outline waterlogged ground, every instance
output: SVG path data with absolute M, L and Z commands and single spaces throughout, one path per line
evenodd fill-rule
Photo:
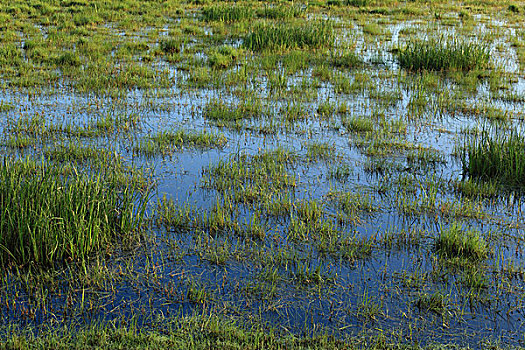
M 0 286 L 0 324 L 5 332 L 31 332 L 37 336 L 58 328 L 80 330 L 102 324 L 162 331 L 166 324 L 184 316 L 217 317 L 250 327 L 256 325 L 280 335 L 308 337 L 326 333 L 339 340 L 375 338 L 381 344 L 456 344 L 473 348 L 525 346 L 525 294 L 523 246 L 523 192 L 519 185 L 494 178 L 477 178 L 467 174 L 467 145 L 488 136 L 523 134 L 525 38 L 522 3 L 392 3 L 381 5 L 366 1 L 299 3 L 157 2 L 125 5 L 78 1 L 2 4 L 0 12 L 5 22 L 0 43 L 2 152 L 8 156 L 55 163 L 88 173 L 114 167 L 124 179 L 135 181 L 148 196 L 147 223 L 133 244 L 116 244 L 85 262 L 65 261 L 43 269 L 31 263 L 6 266 Z M 467 70 L 415 71 L 401 67 L 396 54 L 416 40 L 457 40 L 476 43 L 490 52 L 488 66 Z M 302 28 L 330 24 L 332 35 L 306 46 L 298 41 L 260 49 L 245 44 L 258 27 Z M 446 249 L 443 234 L 458 231 L 469 247 Z

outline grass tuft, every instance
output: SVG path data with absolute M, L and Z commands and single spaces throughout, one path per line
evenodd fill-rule
M 449 295 L 446 295 L 440 292 L 436 292 L 431 294 L 426 293 L 422 294 L 419 298 L 414 304 L 421 310 L 431 311 L 441 315 L 445 310 L 449 301 Z
M 136 195 L 137 191 L 132 185 L 117 188 L 100 176 L 76 175 L 65 176 L 60 166 L 39 164 L 29 160 L 12 160 L 5 157 L 0 164 L 0 260 L 4 266 L 10 263 L 22 265 L 33 264 L 42 266 L 49 265 L 68 259 L 84 261 L 93 253 L 107 247 L 119 237 L 132 236 L 143 222 L 147 195 Z
M 302 16 L 305 12 L 305 9 L 300 7 L 296 5 L 288 6 L 283 5 L 279 6 L 265 6 L 263 10 L 258 11 L 258 16 L 269 19 L 288 19 Z
M 433 71 L 467 71 L 488 68 L 490 59 L 489 48 L 485 45 L 471 41 L 466 41 L 455 38 L 447 39 L 442 37 L 438 39 L 431 39 L 426 41 L 416 40 L 408 43 L 406 47 L 400 50 L 397 57 L 400 66 L 406 69 L 414 71 L 428 70 Z
M 57 65 L 62 66 L 66 66 L 79 67 L 82 63 L 80 58 L 76 53 L 70 52 L 65 52 L 56 59 L 56 61 Z
M 489 250 L 487 244 L 481 236 L 479 232 L 475 230 L 464 230 L 458 223 L 453 223 L 448 229 L 441 230 L 440 234 L 435 243 L 436 250 L 442 257 L 454 259 L 456 258 L 474 260 L 481 260 L 487 257 L 489 253 Z
M 493 180 L 510 185 L 520 187 L 525 185 L 525 139 L 521 136 L 515 133 L 509 135 L 490 137 L 487 133 L 483 133 L 481 137 L 467 142 L 465 146 L 461 159 L 464 173 L 471 176 L 487 180 Z
M 318 22 L 313 22 L 301 25 L 289 24 L 282 24 L 278 25 L 265 23 L 257 26 L 245 37 L 243 44 L 245 48 L 253 51 L 257 51 L 283 49 L 312 49 L 331 46 L 334 39 L 334 33 L 332 24 L 328 21 L 322 21 Z
M 206 7 L 202 10 L 202 16 L 203 20 L 208 22 L 212 21 L 231 22 L 235 22 L 254 18 L 255 12 L 253 8 L 246 6 L 232 6 L 228 4 L 226 5 L 217 5 Z
M 182 44 L 183 44 L 181 40 L 177 38 L 170 38 L 164 40 L 160 42 L 160 48 L 164 53 L 169 54 L 179 53 L 180 52 L 182 48 Z

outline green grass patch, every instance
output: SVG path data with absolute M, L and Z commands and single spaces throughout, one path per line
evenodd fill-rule
M 203 8 L 202 12 L 202 16 L 203 20 L 208 22 L 213 21 L 230 22 L 243 21 L 241 20 L 253 19 L 255 15 L 255 11 L 253 8 L 246 6 L 240 6 L 238 5 L 232 6 L 229 4 L 222 5 L 216 5 Z
M 374 121 L 366 116 L 353 116 L 351 117 L 343 117 L 341 121 L 342 125 L 350 132 L 372 132 L 374 129 Z
M 51 147 L 47 147 L 44 151 L 45 156 L 55 161 L 62 162 L 76 162 L 81 163 L 88 162 L 92 162 L 100 164 L 110 160 L 113 156 L 113 153 L 108 150 L 95 148 L 95 147 L 84 146 L 80 143 L 72 142 L 66 145 L 60 144 Z
M 154 323 L 153 331 L 144 327 L 103 324 L 84 328 L 78 331 L 72 331 L 64 326 L 46 332 L 39 337 L 21 332 L 11 333 L 0 341 L 0 348 L 11 349 L 139 349 L 260 349 L 276 350 L 281 349 L 304 350 L 330 349 L 337 350 L 356 350 L 360 349 L 381 350 L 405 349 L 410 350 L 469 349 L 451 344 L 450 345 L 438 344 L 423 346 L 414 342 L 400 345 L 398 340 L 392 341 L 386 335 L 362 336 L 346 336 L 339 339 L 323 332 L 310 336 L 297 336 L 283 333 L 276 327 L 265 327 L 255 322 L 236 318 L 232 320 L 208 312 L 189 316 L 159 317 Z M 435 305 L 437 310 L 443 310 L 446 304 L 445 296 L 437 296 L 429 305 Z M 359 304 L 365 306 L 371 303 L 370 297 L 365 294 Z M 503 349 L 506 347 L 494 346 L 493 349 Z M 422 306 L 427 303 L 421 301 Z
M 63 66 L 77 67 L 81 66 L 82 63 L 80 58 L 77 53 L 71 52 L 65 52 L 56 58 L 56 64 L 59 66 L 65 67 Z
M 12 104 L 4 101 L 0 101 L 0 113 L 7 112 L 12 110 L 16 107 Z
M 463 227 L 457 223 L 453 223 L 448 229 L 442 229 L 435 242 L 435 248 L 439 255 L 448 259 L 453 259 L 482 260 L 488 257 L 489 253 L 489 249 L 487 244 L 478 231 L 472 229 L 468 230 L 463 229 Z
M 474 41 L 468 41 L 456 38 L 444 38 L 442 37 L 438 39 L 420 40 L 415 40 L 410 42 L 398 52 L 397 57 L 400 67 L 413 71 L 429 70 L 432 71 L 468 71 L 478 69 L 484 69 L 489 67 L 490 54 L 488 46 Z
M 283 5 L 278 6 L 265 6 L 264 8 L 257 11 L 258 15 L 261 17 L 269 19 L 289 19 L 302 16 L 305 12 L 305 10 L 299 6 L 295 5 L 289 6 Z
M 290 152 L 279 148 L 272 151 L 268 151 L 252 156 L 244 154 L 233 156 L 228 160 L 221 160 L 217 163 L 213 165 L 207 170 L 203 179 L 204 188 L 211 188 L 216 190 L 223 195 L 232 195 L 235 202 L 242 203 L 256 203 L 263 206 L 283 196 L 291 189 L 296 186 L 296 177 L 288 172 L 287 168 L 295 160 L 296 156 Z
M 42 265 L 50 265 L 67 259 L 84 261 L 93 253 L 111 247 L 111 243 L 119 239 L 133 239 L 144 219 L 147 195 L 141 194 L 131 185 L 120 187 L 111 184 L 102 177 L 79 174 L 75 171 L 70 175 L 63 175 L 63 168 L 55 165 L 39 164 L 29 160 L 15 160 L 4 158 L 0 164 L 0 258 L 3 266 L 12 263 L 23 265 L 31 264 Z
M 440 292 L 435 292 L 431 294 L 426 293 L 422 294 L 415 303 L 415 304 L 420 310 L 424 310 L 434 312 L 438 314 L 442 314 L 446 309 L 446 308 L 449 303 L 449 295 L 446 295 Z
M 363 59 L 360 57 L 353 51 L 349 49 L 345 49 L 332 53 L 331 57 L 332 65 L 338 68 L 354 68 L 359 67 L 363 65 Z
M 227 68 L 232 65 L 236 61 L 240 54 L 241 54 L 242 50 L 233 47 L 229 45 L 224 45 L 211 52 L 208 58 L 208 63 L 212 68 L 221 69 Z
M 464 173 L 470 176 L 483 179 L 495 181 L 514 186 L 524 187 L 525 183 L 525 139 L 521 136 L 515 133 L 490 137 L 487 133 L 483 133 L 480 137 L 466 142 L 461 158 Z
M 330 47 L 333 43 L 335 36 L 332 24 L 328 21 L 314 21 L 301 24 L 272 24 L 264 23 L 256 26 L 244 39 L 243 46 L 247 49 L 254 51 L 289 49 L 313 49 L 325 47 Z
M 233 103 L 227 103 L 219 99 L 212 99 L 204 106 L 204 115 L 207 119 L 215 121 L 235 121 L 243 119 L 248 119 L 262 115 L 262 106 L 260 100 L 253 98 L 249 98 L 242 101 L 237 104 Z
M 167 54 L 171 54 L 178 53 L 181 51 L 183 42 L 180 38 L 167 38 L 169 39 L 162 40 L 159 45 L 161 51 Z
M 368 0 L 327 0 L 326 4 L 329 6 L 344 6 L 363 7 L 369 5 L 370 1 Z
M 9 65 L 20 65 L 22 62 L 22 53 L 20 49 L 15 44 L 11 43 L 3 43 L 0 47 L 0 66 Z
M 306 144 L 306 149 L 307 153 L 306 156 L 309 161 L 325 160 L 329 160 L 337 158 L 335 146 L 331 143 L 325 142 L 317 142 L 313 141 L 315 142 L 310 142 Z
M 465 179 L 465 180 L 452 183 L 453 189 L 464 196 L 471 198 L 490 198 L 495 197 L 499 193 L 500 189 L 497 182 L 491 181 L 484 181 L 476 179 Z

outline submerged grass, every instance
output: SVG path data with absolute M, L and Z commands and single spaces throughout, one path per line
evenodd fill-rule
M 215 134 L 211 133 L 181 130 L 164 130 L 140 142 L 134 149 L 136 153 L 148 156 L 153 156 L 157 154 L 167 154 L 177 149 L 185 147 L 210 148 L 215 147 L 223 147 L 227 142 L 226 137 L 222 134 Z
M 215 98 L 208 101 L 204 108 L 203 114 L 207 119 L 219 122 L 230 122 L 245 119 L 249 119 L 262 115 L 262 106 L 260 100 L 253 98 L 248 98 L 237 103 L 228 103 L 220 99 Z
M 409 70 L 416 71 L 426 70 L 437 71 L 449 71 L 453 70 L 460 71 L 468 71 L 476 69 L 484 69 L 489 67 L 490 54 L 488 46 L 482 44 L 477 42 L 463 40 L 456 38 L 441 38 L 437 39 L 431 39 L 426 41 L 416 40 L 409 42 L 406 47 L 399 51 L 397 57 L 400 66 Z
M 15 160 L 4 158 L 0 165 L 0 258 L 3 266 L 12 263 L 21 264 L 50 265 L 67 259 L 84 261 L 95 252 L 107 247 L 118 238 L 131 238 L 139 228 L 144 219 L 147 196 L 139 193 L 131 184 L 120 189 L 99 176 L 77 175 L 63 176 L 60 166 L 39 164 L 29 160 Z
M 222 160 L 210 167 L 203 179 L 204 186 L 208 188 L 213 188 L 224 194 L 232 194 L 235 202 L 248 203 L 266 203 L 282 195 L 288 189 L 296 186 L 296 178 L 288 173 L 287 168 L 295 159 L 295 155 L 285 150 L 278 148 L 278 149 L 258 154 L 252 157 L 245 154 L 241 154 L 236 157 L 232 157 L 229 161 Z

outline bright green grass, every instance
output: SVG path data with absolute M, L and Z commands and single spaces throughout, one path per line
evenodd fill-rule
M 450 259 L 459 258 L 474 260 L 481 260 L 487 257 L 489 253 L 489 249 L 485 240 L 481 237 L 479 232 L 475 230 L 466 230 L 458 224 L 454 223 L 449 228 L 441 230 L 439 237 L 436 239 L 435 244 L 436 251 L 442 256 Z
M 346 50 L 341 50 L 337 52 L 332 53 L 331 59 L 333 67 L 342 68 L 353 68 L 358 67 L 363 65 L 363 59 L 356 54 L 356 53 L 348 49 L 344 49 Z
M 472 41 L 467 41 L 456 38 L 452 38 L 446 39 L 442 37 L 438 39 L 430 39 L 425 41 L 419 40 L 410 41 L 407 46 L 399 51 L 397 57 L 400 66 L 406 69 L 414 71 L 428 70 L 435 71 L 448 71 L 452 70 L 461 71 L 468 71 L 476 69 L 483 69 L 488 68 L 490 56 L 488 47 L 486 45 Z
M 461 158 L 464 172 L 473 177 L 496 181 L 520 187 L 525 185 L 525 139 L 521 136 L 515 133 L 505 136 L 499 136 L 491 137 L 484 133 L 480 138 L 470 141 L 465 144 L 464 151 Z
M 374 130 L 374 124 L 373 120 L 365 116 L 354 116 L 350 117 L 343 117 L 341 121 L 342 125 L 350 132 L 370 132 Z
M 108 150 L 104 149 L 104 150 L 93 147 L 85 146 L 76 142 L 72 142 L 66 145 L 60 144 L 53 147 L 48 147 L 44 149 L 44 155 L 50 159 L 61 162 L 75 162 L 82 163 L 91 162 L 100 164 L 104 162 L 107 162 L 114 158 L 114 154 Z
M 439 292 L 432 293 L 434 294 L 423 293 L 415 303 L 415 304 L 419 309 L 434 312 L 438 314 L 442 314 L 445 310 L 447 306 L 448 300 L 448 295 L 444 295 L 443 293 Z
M 159 44 L 160 49 L 165 53 L 167 54 L 171 54 L 178 53 L 181 51 L 183 42 L 180 38 L 170 38 L 168 39 L 162 40 Z
M 215 51 L 211 52 L 208 58 L 208 62 L 211 67 L 218 69 L 226 68 L 232 65 L 236 61 L 240 54 L 242 50 L 236 49 L 229 45 L 224 45 L 220 47 Z
M 311 142 L 306 144 L 307 159 L 311 161 L 322 160 L 327 160 L 332 159 L 336 157 L 335 146 L 332 144 L 325 142 Z
M 215 5 L 203 8 L 202 12 L 202 16 L 203 20 L 208 21 L 234 22 L 253 18 L 255 14 L 255 10 L 251 7 L 245 6 L 237 6 L 239 5 L 232 6 L 229 4 L 224 5 Z
M 40 337 L 22 334 L 11 334 L 0 342 L 0 349 L 152 349 L 267 349 L 271 350 L 284 349 L 304 350 L 309 349 L 340 349 L 355 350 L 359 349 L 380 350 L 388 350 L 403 349 L 408 350 L 469 349 L 465 347 L 440 345 L 433 345 L 421 346 L 408 341 L 402 345 L 389 341 L 387 337 L 382 335 L 377 336 L 345 337 L 340 340 L 321 332 L 317 335 L 296 337 L 291 335 L 284 335 L 275 329 L 266 330 L 260 325 L 241 325 L 240 322 L 225 320 L 213 315 L 199 315 L 188 317 L 162 320 L 162 331 L 141 330 L 136 327 L 112 326 L 95 326 L 76 332 L 72 332 L 68 329 L 53 330 Z M 496 345 L 490 345 L 490 349 L 499 350 L 504 348 Z
M 464 196 L 472 198 L 481 197 L 489 198 L 497 195 L 499 191 L 499 187 L 497 182 L 491 181 L 479 181 L 475 179 L 464 179 L 466 180 L 453 182 L 452 185 L 455 191 L 462 194 Z
M 303 16 L 306 10 L 297 5 L 280 5 L 278 6 L 266 6 L 258 11 L 258 16 L 269 19 L 286 19 Z
M 108 247 L 119 238 L 133 238 L 144 219 L 146 195 L 139 194 L 132 185 L 118 187 L 107 182 L 100 176 L 80 175 L 75 171 L 69 176 L 63 175 L 64 169 L 54 165 L 42 165 L 29 160 L 13 160 L 4 158 L 0 164 L 0 260 L 3 265 L 14 263 L 23 265 L 27 264 L 48 265 L 68 259 L 84 261 L 92 254 Z
M 287 166 L 291 164 L 295 161 L 296 155 L 279 147 L 278 149 L 261 153 L 251 157 L 245 154 L 233 156 L 228 160 L 221 160 L 217 163 L 213 165 L 207 170 L 203 180 L 204 187 L 209 188 L 213 188 L 225 195 L 232 196 L 234 201 L 240 203 L 256 203 L 260 205 L 268 205 L 273 201 L 285 195 L 287 191 L 296 186 L 296 178 L 288 173 Z
M 312 21 L 301 25 L 295 24 L 280 24 L 278 25 L 265 23 L 257 26 L 245 37 L 243 44 L 245 48 L 254 51 L 286 49 L 312 49 L 331 46 L 334 40 L 335 36 L 332 24 L 327 21 Z

